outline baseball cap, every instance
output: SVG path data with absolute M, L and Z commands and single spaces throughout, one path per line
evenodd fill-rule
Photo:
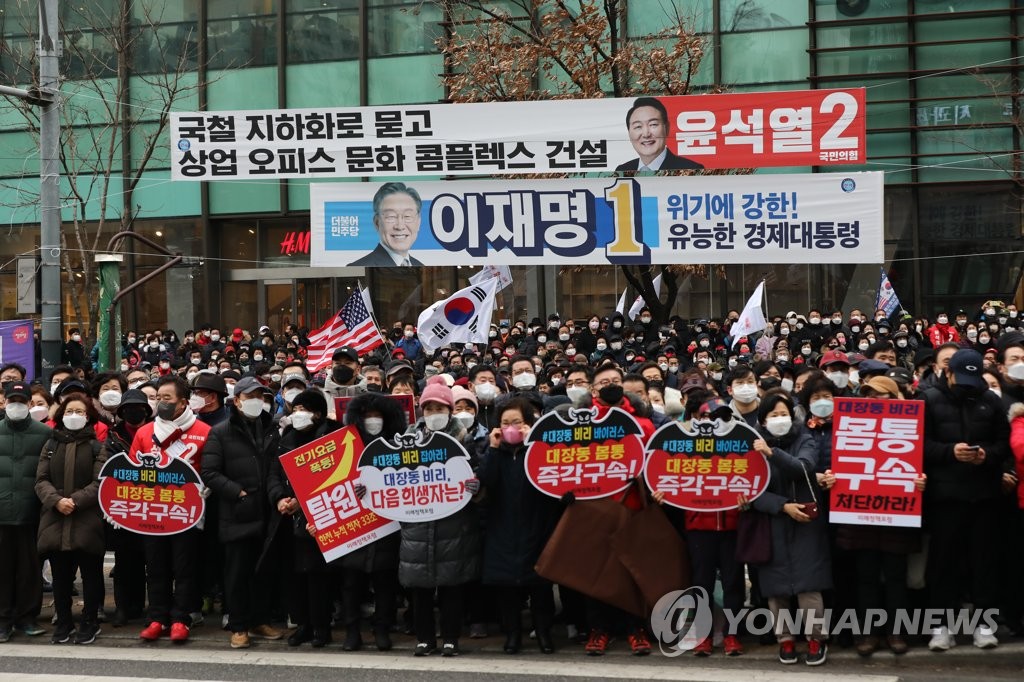
M 355 362 L 359 361 L 358 352 L 353 348 L 349 346 L 344 346 L 335 350 L 332 355 L 332 360 L 338 360 L 342 358 L 347 358 Z
M 836 350 L 830 350 L 823 355 L 819 363 L 819 368 L 824 368 L 829 365 L 834 364 L 841 364 L 849 366 L 850 362 L 846 353 Z
M 858 366 L 858 370 L 861 377 L 867 377 L 875 375 L 883 375 L 890 369 L 889 365 L 881 361 L 869 358 L 861 361 Z
M 880 376 L 875 376 L 862 384 L 862 388 L 869 388 L 873 391 L 880 393 L 885 393 L 895 398 L 900 396 L 899 388 L 896 382 L 888 377 Z
M 904 367 L 893 367 L 888 369 L 884 376 L 894 380 L 897 384 L 904 385 L 909 385 L 913 383 L 913 376 L 911 372 Z
M 687 378 L 679 388 L 680 392 L 684 394 L 691 390 L 698 389 L 706 389 L 707 387 L 705 382 L 695 375 Z
M 243 394 L 252 392 L 258 390 L 269 395 L 273 395 L 273 392 L 267 387 L 262 384 L 254 377 L 244 377 L 235 384 L 234 395 L 237 397 Z
M 29 400 L 31 399 L 31 390 L 28 382 L 18 381 L 7 382 L 5 389 L 5 397 L 8 398 L 19 396 Z
M 702 404 L 698 411 L 698 414 L 706 414 L 712 416 L 721 416 L 727 413 L 731 416 L 732 412 L 728 404 L 723 400 L 715 398 L 708 401 Z
M 949 361 L 948 368 L 955 378 L 955 384 L 977 388 L 985 388 L 987 384 L 982 377 L 983 365 L 983 359 L 980 353 L 972 349 L 961 349 L 954 354 Z

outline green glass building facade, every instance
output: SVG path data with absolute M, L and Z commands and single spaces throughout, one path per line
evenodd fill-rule
M 171 183 L 165 133 L 135 187 L 126 181 L 141 164 L 140 154 L 161 113 L 159 79 L 171 62 L 184 65 L 183 84 L 195 86 L 173 105 L 175 110 L 307 108 L 445 101 L 440 76 L 447 66 L 435 43 L 459 17 L 446 17 L 435 3 L 418 0 L 134 0 L 126 30 L 132 46 L 126 101 L 134 122 L 127 145 L 115 155 L 105 204 L 108 223 L 99 245 L 120 228 L 120 216 L 131 212 L 133 229 L 195 260 L 158 277 L 124 305 L 126 327 L 184 329 L 203 321 L 253 329 L 261 323 L 316 326 L 339 308 L 358 281 L 370 287 L 381 324 L 414 317 L 427 305 L 466 282 L 470 269 L 426 268 L 403 272 L 309 268 L 309 180 Z M 678 10 L 708 41 L 694 91 L 720 85 L 732 91 L 867 87 L 868 162 L 840 170 L 880 170 L 886 172 L 886 268 L 906 308 L 930 316 L 938 305 L 974 307 L 983 299 L 1017 297 L 1021 271 L 1020 123 L 1022 4 L 1009 0 L 629 0 L 624 24 L 628 36 L 645 35 L 663 28 Z M 685 278 L 674 311 L 685 317 L 713 316 L 740 305 L 760 278 L 768 277 L 769 310 L 870 307 L 879 280 L 878 264 L 726 267 L 726 278 Z M 38 141 L 22 113 L 0 99 L 0 320 L 18 317 L 17 263 L 38 254 Z M 527 318 L 553 311 L 577 317 L 611 311 L 626 282 L 614 268 L 514 267 L 515 286 L 503 293 L 502 317 Z M 114 95 L 118 58 L 105 48 L 99 31 L 69 8 L 64 18 L 66 101 L 77 110 L 79 129 L 102 139 L 105 99 L 79 81 L 86 73 L 99 74 Z M 35 24 L 35 3 L 4 3 L 0 17 L 4 54 L 0 59 L 0 82 L 12 85 L 30 82 L 32 39 L 21 27 Z M 129 255 L 124 281 L 145 275 L 164 261 L 140 249 Z M 69 268 L 92 256 L 91 245 L 68 244 Z M 98 192 L 87 201 L 84 218 L 95 225 L 104 205 Z M 90 0 L 111 17 L 125 0 Z M 825 169 L 793 168 L 774 172 L 829 172 Z M 80 183 L 91 171 L 80 164 Z

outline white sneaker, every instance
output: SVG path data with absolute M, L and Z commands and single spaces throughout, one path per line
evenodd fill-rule
M 571 640 L 575 640 L 578 635 L 578 629 L 576 625 L 572 624 L 567 624 L 566 628 L 567 630 L 567 637 Z
M 979 626 L 974 631 L 973 636 L 974 646 L 981 649 L 991 649 L 997 647 L 999 643 L 992 629 L 985 626 Z
M 948 627 L 941 627 L 932 630 L 932 636 L 929 642 L 928 646 L 931 651 L 936 652 L 946 651 L 956 646 L 955 638 L 950 633 Z

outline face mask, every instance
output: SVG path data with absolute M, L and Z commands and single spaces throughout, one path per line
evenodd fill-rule
M 372 436 L 377 436 L 382 432 L 383 426 L 383 418 L 371 417 L 363 420 L 363 426 L 367 433 Z
M 477 397 L 480 401 L 487 403 L 492 402 L 497 395 L 497 388 L 494 384 L 488 383 L 483 383 L 475 385 L 474 390 Z
M 709 347 L 709 341 L 705 340 L 701 340 L 703 341 L 700 341 L 700 347 L 705 348 Z
M 126 363 L 120 365 L 120 371 L 123 372 L 127 372 L 129 369 L 129 365 Z
M 784 391 L 788 392 L 792 392 L 794 387 L 794 383 L 792 379 L 786 378 L 781 379 L 781 387 Z
M 848 376 L 849 384 L 855 386 L 859 384 L 859 371 L 855 369 L 851 369 Z
M 905 348 L 909 345 L 908 344 L 907 340 L 903 339 L 901 339 L 896 341 L 896 343 L 897 347 L 901 348 Z
M 103 407 L 110 408 L 117 407 L 120 403 L 122 395 L 120 391 L 112 390 L 108 390 L 101 393 L 99 397 L 100 402 Z
M 622 322 L 619 320 L 615 320 L 612 325 L 614 329 L 620 329 L 622 326 Z
M 276 383 L 280 383 L 282 379 L 282 374 L 278 373 L 270 374 L 270 378 L 272 382 Z M 351 368 L 349 371 L 352 372 Z
M 263 360 L 263 356 L 258 354 L 257 354 L 253 356 L 253 361 L 256 362 L 262 362 Z
M 596 345 L 596 349 L 599 351 L 605 351 L 607 348 L 607 344 L 601 343 L 600 343 Z
M 807 356 L 811 355 L 812 349 L 808 347 L 805 347 L 801 348 L 801 354 L 805 356 Z
M 833 414 L 834 404 L 832 399 L 819 399 L 811 402 L 810 406 L 810 410 L 813 415 L 820 418 L 827 418 Z
M 664 372 L 668 370 L 669 366 L 667 363 L 659 363 L 658 366 L 660 370 Z
M 346 365 L 340 365 L 332 370 L 332 378 L 334 382 L 340 385 L 345 385 L 354 377 L 354 370 Z
M 212 334 L 211 333 L 210 338 L 212 342 L 218 342 L 221 338 L 219 334 Z
M 284 393 L 283 398 L 287 404 L 291 404 L 294 400 L 302 391 L 301 389 L 289 389 Z
M 490 330 L 488 334 L 489 338 L 496 338 L 497 336 L 497 331 L 495 330 Z
M 189 400 L 189 406 L 194 412 L 198 412 L 203 409 L 206 405 L 206 401 L 203 397 L 196 395 L 192 395 Z
M 566 349 L 566 354 L 569 356 L 574 356 L 576 353 L 576 349 L 571 347 Z
M 263 411 L 265 402 L 260 398 L 253 398 L 251 399 L 246 399 L 241 401 L 240 408 L 244 416 L 250 419 L 254 419 L 260 416 Z
M 652 404 L 651 407 L 652 411 L 659 414 L 665 414 L 665 406 L 661 404 Z
M 1018 314 L 1018 310 L 1012 310 L 1007 312 L 1010 318 L 1016 318 Z
M 178 402 L 161 402 L 156 402 L 156 406 L 155 410 L 157 417 L 166 421 L 171 421 L 174 419 L 178 406 Z
M 591 331 L 596 331 L 599 327 L 599 322 L 593 321 L 591 322 L 590 322 L 588 326 Z
M 7 404 L 6 411 L 6 415 L 10 420 L 19 422 L 24 420 L 30 415 L 30 409 L 26 403 L 11 402 Z
M 73 414 L 64 414 L 62 421 L 65 428 L 70 431 L 76 431 L 85 427 L 87 422 L 87 418 L 85 415 Z
M 1024 362 L 1019 362 L 1011 365 L 1007 368 L 1007 375 L 1012 379 L 1019 381 L 1024 381 Z
M 547 335 L 539 335 L 537 338 L 538 343 L 542 343 L 540 344 L 546 343 L 547 339 Z
M 513 377 L 512 382 L 513 386 L 519 389 L 529 390 L 536 386 L 536 375 L 529 372 L 524 372 Z
M 292 427 L 301 431 L 310 427 L 313 423 L 313 414 L 305 411 L 297 411 L 292 413 L 290 419 Z
M 814 317 L 812 317 L 808 320 L 811 325 L 819 325 L 821 321 L 820 318 Z
M 868 342 L 864 341 L 858 344 L 858 348 L 862 351 L 866 351 L 870 345 Z
M 32 418 L 37 421 L 43 422 L 47 420 L 49 416 L 49 408 L 46 406 L 38 405 L 29 408 L 29 412 Z
M 758 391 L 756 385 L 746 384 L 742 384 L 733 388 L 732 394 L 734 399 L 739 403 L 744 404 L 751 404 L 758 396 Z
M 668 371 L 671 373 L 677 373 L 680 366 L 676 365 L 670 365 L 672 364 L 668 365 Z
M 610 384 L 599 389 L 599 397 L 601 401 L 608 405 L 616 405 L 623 399 L 624 391 L 622 385 L 618 384 Z
M 1005 325 L 1008 320 L 1009 319 L 1005 316 L 1000 316 L 997 320 L 1000 325 Z
M 436 413 L 438 414 L 424 415 L 424 424 L 428 431 L 440 431 L 448 426 L 450 419 L 450 415 L 446 413 Z
M 796 327 L 798 330 L 803 328 L 804 327 L 804 323 L 798 321 L 796 325 Z
M 561 383 L 562 379 L 558 376 L 555 376 L 550 378 L 550 379 L 552 386 L 557 386 Z
M 788 355 L 777 355 L 776 359 L 777 361 L 778 362 L 783 363 L 788 362 L 790 358 L 789 357 Z
M 721 372 L 713 372 L 711 375 L 713 380 L 717 382 L 717 381 L 721 381 L 723 377 L 723 373 Z
M 648 324 L 651 322 L 652 318 L 648 316 L 643 316 L 645 317 L 641 317 L 641 322 L 644 324 Z
M 559 339 L 561 342 L 565 342 L 569 340 L 570 336 L 569 334 L 565 333 L 561 334 L 559 334 Z
M 146 420 L 147 416 L 145 408 L 141 405 L 129 405 L 120 410 L 120 415 L 123 421 L 134 426 L 141 424 Z
M 522 443 L 524 439 L 524 436 L 519 426 L 507 426 L 501 427 L 502 439 L 505 442 L 511 445 L 517 445 Z
M 80 334 L 75 334 L 72 336 L 72 340 L 76 342 L 80 342 L 82 338 Z
M 776 437 L 780 437 L 786 435 L 792 427 L 792 418 L 788 416 L 778 416 L 776 417 L 769 417 L 766 419 L 765 426 L 769 433 Z
M 828 372 L 826 376 L 837 388 L 842 389 L 846 388 L 850 381 L 850 377 L 848 373 L 835 371 L 837 372 Z
M 940 324 L 944 325 L 948 323 L 948 317 L 946 316 L 939 316 L 937 319 L 938 324 Z
M 611 348 L 616 351 L 621 349 L 622 347 L 622 343 L 620 342 L 612 342 L 611 344 Z
M 731 368 L 735 368 L 738 364 L 738 360 L 735 358 L 729 358 L 728 363 L 729 367 Z
M 995 310 L 992 308 L 987 308 L 985 311 L 985 315 L 990 317 L 995 315 Z
M 475 415 L 466 411 L 462 411 L 454 413 L 453 417 L 460 426 L 465 429 L 469 429 L 473 424 L 475 420 Z
M 837 326 L 842 324 L 842 318 L 838 317 L 834 317 L 833 319 L 832 317 L 832 324 Z
M 201 358 L 191 358 L 190 361 L 191 364 L 197 366 L 201 364 Z
M 591 394 L 588 388 L 577 386 L 571 386 L 566 389 L 567 397 L 571 400 L 573 404 L 578 406 L 583 404 L 586 397 Z
M 535 372 L 539 374 L 543 369 L 542 365 L 535 364 L 534 367 Z
M 790 329 L 788 328 L 784 328 L 780 329 L 780 335 L 784 336 L 788 336 L 790 333 Z
M 979 337 L 979 343 L 984 344 L 982 345 L 987 344 L 991 341 L 990 337 L 986 336 L 983 336 Z
M 976 330 L 968 330 L 966 335 L 969 339 L 974 340 L 977 338 L 978 334 Z

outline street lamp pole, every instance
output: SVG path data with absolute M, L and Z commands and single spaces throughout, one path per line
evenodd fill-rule
M 40 29 L 37 50 L 39 62 L 39 87 L 37 98 L 42 108 L 40 120 L 40 176 L 41 332 L 42 366 L 44 372 L 60 364 L 63 339 L 60 269 L 61 241 L 60 160 L 60 131 L 59 62 L 63 46 L 59 34 L 59 13 L 58 0 L 39 0 Z

